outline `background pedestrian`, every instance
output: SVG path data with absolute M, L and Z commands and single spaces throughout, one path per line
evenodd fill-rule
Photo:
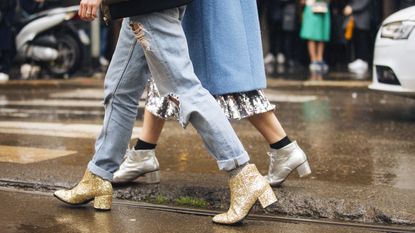
M 13 28 L 12 30 L 13 24 L 13 20 L 15 15 L 16 5 L 16 0 L 1 0 L 0 3 L 0 63 L 0 81 L 5 81 L 9 80 L 9 73 L 11 66 L 12 61 L 14 54 L 14 43 Z
M 323 58 L 324 54 L 325 42 L 328 42 L 330 39 L 330 28 L 331 24 L 330 17 L 329 4 L 328 0 L 302 0 L 302 4 L 304 5 L 303 17 L 301 30 L 300 37 L 308 41 L 308 48 L 310 59 L 310 63 L 309 67 L 310 71 L 315 72 L 322 72 L 324 73 L 328 71 L 328 66 L 325 62 Z
M 267 24 L 268 32 L 269 52 L 264 59 L 267 69 L 267 73 L 273 73 L 275 60 L 280 65 L 287 64 L 293 66 L 294 64 L 294 42 L 297 36 L 295 32 L 297 28 L 297 9 L 296 0 L 275 0 L 273 1 L 268 1 L 266 6 L 267 10 Z
M 352 21 L 353 21 L 354 26 L 352 38 L 352 44 L 354 55 L 355 60 L 348 64 L 348 70 L 352 72 L 358 74 L 362 74 L 366 73 L 369 67 L 370 51 L 372 51 L 370 48 L 370 43 L 371 37 L 370 33 L 371 25 L 371 10 L 370 8 L 372 0 L 349 0 L 348 5 L 344 9 L 343 13 L 347 17 L 345 26 Z

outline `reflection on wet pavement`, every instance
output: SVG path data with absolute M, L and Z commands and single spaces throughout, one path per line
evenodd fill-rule
M 0 191 L 0 199 L 4 202 L 0 207 L 0 212 L 5 214 L 0 215 L 0 224 L 4 233 L 27 232 L 48 233 L 52 232 L 85 233 L 139 232 L 146 233 L 185 233 L 189 232 L 212 233 L 247 233 L 264 232 L 287 233 L 327 233 L 331 232 L 342 233 L 356 232 L 367 233 L 372 231 L 356 228 L 342 227 L 319 224 L 272 222 L 245 220 L 243 225 L 237 226 L 226 226 L 216 225 L 211 222 L 211 217 L 190 215 L 141 209 L 133 206 L 123 205 L 115 205 L 111 211 L 101 212 L 85 207 L 71 208 L 60 203 L 50 195 L 48 196 L 24 193 L 15 193 L 4 191 Z
M 27 147 L 5 146 L 0 146 L 0 162 L 16 163 L 25 164 L 43 161 L 46 160 L 53 159 L 77 153 L 76 151 L 56 150 L 44 149 Z
M 411 168 L 415 166 L 415 145 L 413 139 L 415 131 L 415 101 L 410 99 L 373 93 L 360 93 L 341 91 L 337 93 L 320 93 L 318 99 L 297 104 L 293 103 L 278 103 L 277 115 L 291 138 L 296 139 L 310 157 L 313 173 L 308 179 L 359 185 L 387 185 L 399 188 L 415 189 L 415 180 L 411 178 L 415 175 L 415 171 Z M 208 157 L 195 131 L 184 132 L 172 121 L 164 130 L 158 148 L 158 154 L 162 161 L 162 169 L 181 171 L 185 170 L 197 173 L 209 173 L 216 172 L 216 166 L 213 160 Z M 246 121 L 232 122 L 238 134 L 252 157 L 252 161 L 258 165 L 263 173 L 267 172 L 268 160 L 266 155 L 267 145 L 257 131 Z M 176 156 L 186 154 L 185 162 Z M 297 178 L 295 174 L 290 178 Z
M 95 139 L 101 130 L 103 125 L 85 124 L 71 124 L 53 123 L 31 122 L 9 121 L 0 121 L 0 134 L 13 134 L 36 135 L 49 136 L 53 137 L 78 138 L 90 138 Z M 139 126 L 133 128 L 132 138 L 138 138 L 140 130 Z
M 375 184 L 407 189 L 415 189 L 414 171 L 415 163 L 415 146 L 413 138 L 415 131 L 415 100 L 401 97 L 366 91 L 336 90 L 320 90 L 284 91 L 272 90 L 267 92 L 277 104 L 277 115 L 291 139 L 295 139 L 308 155 L 314 173 L 306 179 L 333 182 L 343 184 L 366 185 Z M 43 124 L 73 124 L 73 136 L 61 134 L 46 134 L 46 128 L 37 133 L 10 134 L 0 128 L 0 145 L 9 146 L 21 146 L 53 149 L 62 148 L 79 152 L 71 159 L 53 160 L 52 164 L 60 161 L 69 167 L 82 162 L 86 163 L 92 154 L 94 145 L 92 136 L 87 140 L 81 140 L 83 134 L 86 130 L 76 127 L 77 124 L 98 125 L 102 122 L 102 112 L 82 107 L 82 102 L 89 103 L 90 99 L 79 99 L 71 103 L 80 102 L 78 107 L 60 105 L 58 101 L 69 101 L 73 94 L 67 97 L 59 95 L 57 99 L 52 99 L 43 106 L 15 108 L 26 114 L 26 118 L 2 114 L 13 107 L 7 104 L 0 109 L 0 127 L 2 122 L 22 122 L 15 124 L 22 128 L 27 128 L 24 124 L 32 122 L 43 122 Z M 166 124 L 157 148 L 162 171 L 173 171 L 209 174 L 218 172 L 216 164 L 204 148 L 200 139 L 193 127 L 183 130 L 177 122 L 171 121 Z M 267 151 L 268 146 L 261 136 L 248 122 L 248 121 L 231 122 L 253 160 L 263 173 L 267 173 L 268 161 Z M 38 95 L 27 93 L 19 96 L 15 94 L 1 96 L 1 100 L 11 101 L 46 98 L 52 94 L 44 93 Z M 299 179 L 294 173 L 289 179 Z M 79 96 L 88 96 L 77 90 Z M 43 166 L 48 167 L 48 163 L 44 161 Z M 137 126 L 141 125 L 142 121 L 137 121 Z M 76 114 L 83 110 L 82 116 Z

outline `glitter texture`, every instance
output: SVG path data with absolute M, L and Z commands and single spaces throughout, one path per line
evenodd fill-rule
M 229 183 L 231 198 L 230 208 L 227 213 L 216 215 L 212 220 L 216 223 L 230 225 L 240 222 L 247 216 L 250 210 L 257 200 L 259 200 L 263 208 L 265 208 L 273 203 L 277 201 L 276 196 L 266 180 L 258 171 L 254 164 L 248 164 L 240 172 L 229 179 Z
M 94 200 L 94 209 L 107 210 L 111 209 L 112 201 L 112 191 L 113 191 L 111 183 L 97 176 L 86 170 L 86 171 L 81 181 L 73 188 L 69 190 L 59 190 L 54 193 L 55 197 L 64 202 L 71 205 L 82 205 Z

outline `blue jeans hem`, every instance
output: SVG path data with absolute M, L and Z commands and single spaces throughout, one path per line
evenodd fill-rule
M 244 153 L 237 157 L 227 160 L 218 160 L 217 163 L 220 170 L 226 171 L 230 171 L 240 166 L 241 165 L 245 164 L 250 161 L 250 158 L 247 152 L 245 151 Z
M 88 170 L 95 175 L 101 177 L 103 179 L 110 181 L 112 181 L 113 177 L 113 174 L 101 168 L 95 164 L 91 161 L 88 164 Z

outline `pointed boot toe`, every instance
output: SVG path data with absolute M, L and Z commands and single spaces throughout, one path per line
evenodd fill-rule
M 217 214 L 219 215 L 215 215 L 212 219 L 213 222 L 216 223 L 221 224 L 225 224 L 225 223 L 230 221 L 227 218 L 226 214 Z
M 69 200 L 66 194 L 68 192 L 65 190 L 59 190 L 55 191 L 53 195 L 58 199 L 64 202 L 69 203 Z
M 69 190 L 59 190 L 54 193 L 54 196 L 61 201 L 67 204 L 72 205 L 82 205 L 94 200 L 94 208 L 100 210 L 107 210 L 111 209 L 112 203 L 112 186 L 110 182 L 103 179 L 93 174 L 87 170 L 84 175 L 81 181 L 73 188 Z

